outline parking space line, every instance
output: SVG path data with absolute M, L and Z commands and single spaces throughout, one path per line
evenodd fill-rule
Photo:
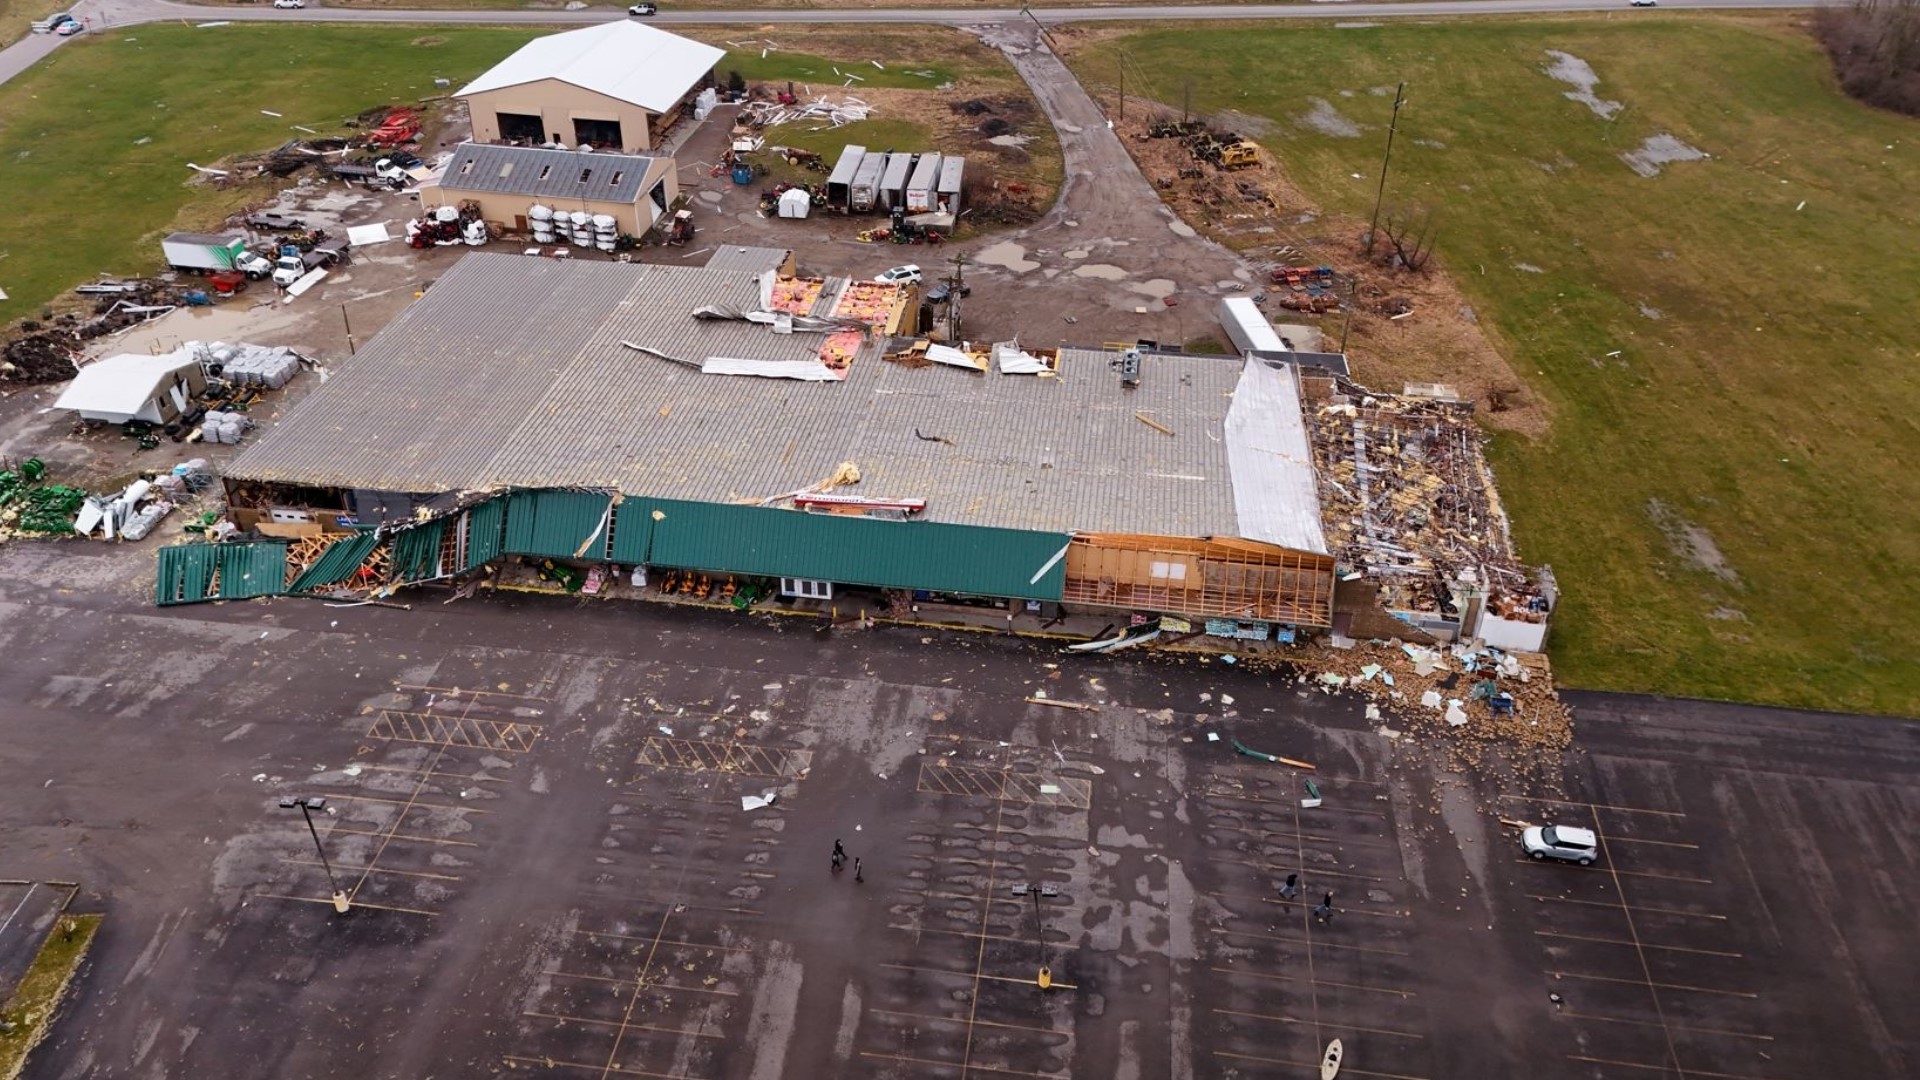
M 1606 863 L 1608 871 L 1614 875 L 1614 895 L 1622 900 L 1622 911 L 1625 916 L 1630 941 L 1640 965 L 1646 983 L 1652 988 L 1653 980 L 1650 963 L 1640 941 L 1631 911 L 1624 906 L 1625 894 L 1611 853 L 1608 849 L 1608 839 L 1604 834 L 1598 807 L 1590 810 L 1600 854 Z M 1666 1059 L 1671 1061 L 1675 1069 L 1684 1077 L 1685 1071 L 1680 1061 L 1673 1035 L 1664 1015 L 1664 1007 L 1657 989 L 1651 989 L 1650 995 L 1664 1038 L 1667 1051 Z
M 1217 1057 L 1297 1068 L 1303 1071 L 1301 1075 L 1306 1075 L 1308 1071 L 1318 1070 L 1322 1066 L 1317 1062 L 1302 1062 L 1215 1050 L 1211 1052 Z M 1368 1070 L 1350 1066 L 1343 1065 L 1340 1071 L 1345 1074 L 1383 1078 L 1383 1080 L 1429 1080 L 1429 1078 Z
M 1613 870 L 1609 867 L 1583 867 L 1571 865 L 1555 865 L 1550 867 L 1557 872 L 1580 872 L 1609 874 L 1624 877 L 1635 877 L 1711 886 L 1713 882 L 1709 879 L 1698 878 L 1680 875 L 1664 874 L 1641 871 Z M 1548 867 L 1548 862 L 1519 856 L 1512 861 L 1519 864 L 1542 867 Z
M 921 926 L 904 926 L 896 924 L 888 924 L 887 929 L 908 933 L 918 934 L 931 933 L 970 938 L 984 938 L 988 940 L 999 941 L 1018 942 L 1029 945 L 1036 944 L 1022 937 L 986 933 L 968 930 L 951 930 Z M 1046 946 L 1049 952 L 1064 951 L 1076 951 L 1081 947 L 1073 944 L 1050 944 Z
M 869 1009 L 870 1014 L 892 1016 L 933 1022 L 963 1024 L 967 1022 L 964 1018 L 915 1013 L 896 1010 L 878 1009 Z M 989 1027 L 1051 1035 L 1071 1036 L 1071 1032 L 1056 1029 L 989 1021 L 975 1020 L 975 1026 Z
M 687 987 L 658 982 L 648 983 L 644 981 L 644 972 L 640 978 L 626 978 L 588 974 L 555 969 L 543 971 L 544 975 L 555 977 L 620 985 L 634 985 L 637 992 L 641 990 L 668 990 L 707 994 L 716 996 L 739 997 L 738 991 L 722 990 L 705 987 Z
M 1743 953 L 1639 942 L 1635 940 L 1626 940 L 1566 933 L 1554 931 L 1534 930 L 1536 936 L 1582 941 L 1657 950 L 1687 953 L 1737 959 L 1744 957 Z
M 452 846 L 473 848 L 480 846 L 475 842 L 406 834 L 391 834 L 391 839 L 405 842 L 422 843 L 440 846 Z M 390 835 L 378 831 L 345 829 L 335 826 L 330 830 L 329 835 L 367 836 L 377 836 Z
M 1010 977 L 981 973 L 977 975 L 971 972 L 960 970 L 928 968 L 902 964 L 882 963 L 880 967 L 919 973 L 952 976 L 983 981 L 994 981 L 1012 983 L 1029 986 L 1036 986 L 1036 980 L 1032 977 Z M 1068 989 L 1078 989 L 1077 985 L 1064 983 L 1056 979 L 1051 985 L 1055 988 Z
M 728 1037 L 719 1032 L 710 1032 L 698 1029 L 669 1028 L 635 1023 L 629 1023 L 627 1029 L 682 1036 L 720 1040 Z M 548 1019 L 560 1022 L 613 1027 L 619 1026 L 619 1021 L 565 1015 L 526 1010 L 522 1015 L 532 1017 Z
M 754 951 L 748 948 L 686 941 L 663 940 L 661 944 L 666 945 L 710 949 L 718 951 L 748 953 Z M 651 941 L 651 938 L 633 936 L 601 931 L 577 930 L 572 933 L 584 936 L 630 941 Z
M 1295 903 L 1279 898 L 1253 894 L 1204 893 L 1208 897 L 1219 901 L 1246 900 L 1287 908 L 1293 907 Z M 1341 915 L 1353 914 L 1384 918 L 1401 919 L 1412 919 L 1410 913 L 1395 911 L 1377 911 L 1361 908 L 1340 908 Z
M 1639 813 L 1674 818 L 1685 818 L 1687 814 L 1680 812 L 1577 801 L 1534 797 L 1506 793 L 1499 798 L 1507 801 L 1540 803 L 1573 807 L 1579 807 L 1595 810 L 1601 809 L 1632 813 Z
M 371 909 L 431 917 L 438 917 L 439 912 L 421 909 L 416 909 L 356 900 L 350 906 L 354 909 Z M 262 892 L 250 894 L 255 897 L 321 904 L 332 906 L 334 902 L 331 897 L 319 898 L 267 893 Z
M 1587 1063 L 1612 1065 L 1643 1070 L 1665 1072 L 1673 1071 L 1674 1067 L 1665 1065 L 1653 1065 L 1614 1059 L 1609 1059 L 1569 1054 L 1567 1059 Z M 1683 1076 L 1705 1077 L 1711 1080 L 1773 1080 L 1773 1078 L 1757 1077 L 1741 1074 L 1731 1074 L 1691 1068 L 1685 1068 L 1680 1071 Z
M 334 869 L 345 871 L 361 871 L 368 874 L 377 873 L 447 881 L 458 881 L 463 879 L 459 876 L 434 873 L 400 870 L 374 866 L 353 866 L 335 862 Z M 289 857 L 281 859 L 283 863 L 302 866 L 319 867 L 324 865 L 317 861 Z
M 1314 985 L 1397 996 L 1403 999 L 1409 999 L 1419 996 L 1417 992 L 1383 987 L 1376 987 L 1325 980 L 1315 980 Z M 1302 980 L 1291 976 L 1258 972 L 1242 969 L 1215 966 L 1209 969 L 1213 972 L 1238 976 L 1284 982 L 1297 982 Z
M 544 1066 L 549 1069 L 564 1068 L 607 1074 L 653 1078 L 657 1080 L 693 1080 L 684 1074 L 668 1074 L 618 1067 L 613 1065 L 601 1066 L 555 1059 L 550 1057 L 534 1058 L 506 1054 L 503 1059 L 516 1065 Z
M 1609 841 L 1642 844 L 1692 850 L 1699 850 L 1698 844 L 1610 834 L 1608 837 Z
M 1324 869 L 1317 867 L 1310 868 L 1303 866 L 1291 868 L 1282 867 L 1277 864 L 1268 863 L 1266 867 L 1267 871 L 1276 872 L 1283 870 L 1297 870 L 1304 875 L 1308 873 L 1325 876 L 1380 883 L 1385 883 L 1387 879 L 1368 875 L 1356 874 Z
M 1702 1028 L 1676 1024 L 1670 1026 L 1675 1030 L 1696 1033 L 1771 1042 L 1776 1041 L 1774 1036 L 1720 1029 Z M 1570 1012 L 1563 1012 L 1562 1015 L 1574 1019 L 1616 1023 L 1640 1026 L 1655 1027 L 1662 1026 L 1655 1022 L 1627 1018 Z
M 333 799 L 399 806 L 406 806 L 422 809 L 438 809 L 470 814 L 491 814 L 490 810 L 449 804 L 421 803 L 410 800 L 387 799 L 353 794 L 328 795 L 328 798 Z
M 424 691 L 436 694 L 444 694 L 454 698 L 469 697 L 473 698 L 490 697 L 501 697 L 544 702 L 548 700 L 545 696 L 518 694 L 498 690 L 468 689 L 409 684 L 395 684 L 395 690 Z
M 1259 931 L 1238 931 L 1215 927 L 1208 927 L 1211 932 L 1222 935 L 1265 938 L 1270 940 L 1314 947 L 1332 948 L 1405 958 L 1412 956 L 1410 952 L 1364 946 L 1351 945 L 1319 940 L 1309 937 L 1304 939 L 1284 936 L 1279 934 Z
M 435 745 L 444 745 L 506 753 L 525 753 L 531 751 L 537 743 L 543 730 L 541 726 L 517 722 L 468 717 L 465 707 L 459 715 L 446 715 L 435 712 L 411 712 L 383 709 L 365 734 L 367 738 Z M 473 699 L 468 697 L 462 705 L 469 707 Z
M 422 770 L 418 766 L 411 767 L 368 762 L 355 762 L 347 768 L 357 768 L 363 771 L 384 771 L 412 775 L 421 774 Z M 465 783 L 508 783 L 508 779 L 503 777 L 477 776 L 448 771 L 427 773 L 428 778 L 437 777 L 446 777 L 458 779 Z M 372 748 L 363 748 L 364 753 Z
M 1656 988 L 1755 999 L 1759 996 L 1755 993 L 1651 981 L 1637 979 L 1626 979 L 1554 970 L 1548 970 L 1544 973 L 1557 978 L 1566 978 L 1587 981 L 1596 981 L 1637 986 L 1651 986 Z
M 980 939 L 977 947 L 972 990 L 970 996 L 961 1074 L 963 1080 L 971 1063 L 974 1030 L 979 1000 L 979 984 L 984 965 L 984 956 L 987 945 L 986 931 L 992 912 L 991 904 L 982 910 Z M 994 835 L 991 844 L 991 861 L 984 892 L 988 897 L 993 895 L 998 870 L 997 859 L 1001 828 L 1006 803 L 1003 799 L 995 803 Z M 921 771 L 922 783 L 927 779 L 927 770 L 924 766 Z
M 1716 920 L 1724 922 L 1729 920 L 1726 915 L 1710 913 L 1697 912 L 1635 904 L 1632 907 L 1636 910 L 1660 914 L 1664 914 Z M 1526 894 L 1528 898 L 1540 901 L 1552 901 L 1616 909 L 1627 906 L 1617 901 L 1609 902 L 1586 900 L 1569 897 L 1534 894 Z
M 1205 790 L 1199 793 L 1204 798 L 1218 797 L 1267 805 L 1285 806 L 1294 805 L 1291 801 L 1271 799 L 1236 792 L 1216 790 Z M 1338 812 L 1383 818 L 1387 816 L 1385 812 L 1333 805 L 1323 805 L 1319 810 L 1323 812 Z
M 860 1051 L 861 1056 L 881 1060 L 887 1060 L 910 1064 L 925 1065 L 948 1069 L 960 1067 L 963 1073 L 968 1069 L 1010 1075 L 1045 1078 L 1045 1080 L 1064 1080 L 1066 1074 L 1052 1073 L 1042 1073 L 997 1066 L 970 1064 L 864 1051 Z
M 1301 839 L 1327 843 L 1366 845 L 1385 847 L 1395 847 L 1395 842 L 1385 837 L 1363 836 L 1341 836 L 1311 833 L 1301 833 Z M 1222 824 L 1216 822 L 1209 825 L 1210 831 L 1229 831 L 1276 839 L 1286 839 L 1286 834 L 1280 831 Z
M 1299 1025 L 1310 1025 L 1311 1021 L 1285 1015 L 1265 1014 L 1218 1008 L 1214 1008 L 1213 1012 L 1220 1014 Z M 1375 1028 L 1349 1024 L 1338 1025 L 1342 1029 L 1416 1040 L 1423 1040 L 1427 1037 L 1423 1034 L 1387 1029 Z

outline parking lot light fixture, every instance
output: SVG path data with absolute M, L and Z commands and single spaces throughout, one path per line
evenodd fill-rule
M 283 797 L 278 804 L 283 809 L 299 809 L 303 815 L 328 878 L 332 894 L 333 907 L 338 914 L 347 914 L 351 906 L 347 893 L 340 888 L 311 817 L 311 811 L 324 809 L 326 801 L 323 797 Z

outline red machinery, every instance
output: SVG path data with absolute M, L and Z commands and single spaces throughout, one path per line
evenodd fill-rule
M 371 146 L 398 146 L 416 140 L 421 132 L 421 121 L 418 113 L 414 109 L 402 107 L 390 110 L 381 123 L 369 132 L 366 141 Z

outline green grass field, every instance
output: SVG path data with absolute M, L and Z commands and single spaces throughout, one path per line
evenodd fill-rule
M 296 29 L 238 25 L 203 30 L 174 25 L 150 25 L 93 35 L 70 44 L 0 91 L 0 204 L 9 210 L 0 283 L 12 299 L 0 302 L 0 324 L 33 314 L 51 298 L 98 273 L 132 274 L 151 271 L 158 263 L 158 238 L 172 228 L 212 226 L 233 209 L 230 195 L 191 183 L 187 162 L 207 165 L 229 154 L 269 149 L 299 134 L 289 125 L 302 124 L 324 132 L 339 132 L 341 121 L 373 106 L 435 94 L 434 78 L 469 79 L 529 38 L 532 30 L 462 30 L 423 36 L 419 29 L 307 26 Z
M 1920 483 L 1910 463 L 1920 445 L 1920 326 L 1914 316 L 1920 284 L 1920 123 L 1860 107 L 1837 94 L 1819 49 L 1781 19 L 1711 19 L 1622 12 L 1620 17 L 1349 29 L 1300 26 L 1154 30 L 1086 46 L 1073 61 L 1090 84 L 1111 83 L 1122 45 L 1138 70 L 1167 74 L 1154 93 L 1177 104 L 1189 77 L 1196 108 L 1238 110 L 1278 121 L 1264 141 L 1304 191 L 1326 208 L 1364 217 L 1370 208 L 1395 82 L 1409 82 L 1387 201 L 1426 204 L 1441 212 L 1440 255 L 1518 371 L 1555 410 L 1553 432 L 1540 442 L 1501 436 L 1492 454 L 1524 557 L 1553 565 L 1565 594 L 1551 645 L 1558 674 L 1571 685 L 1920 716 L 1920 631 L 1906 616 L 1920 570 Z M 1586 60 L 1598 76 L 1597 97 L 1625 104 L 1610 122 L 1562 94 L 1572 88 L 1544 74 L 1550 48 Z M 1636 176 L 1618 155 L 1663 132 L 1710 153 L 1711 159 L 1670 164 L 1655 178 Z M 1302 121 L 1319 97 L 1363 129 L 1358 138 L 1325 135 Z M 1690 527 L 1724 559 L 1681 542 Z
M 0 91 L 0 205 L 8 208 L 8 228 L 0 236 L 0 326 L 37 315 L 43 305 L 99 273 L 138 274 L 158 267 L 158 239 L 170 230 L 212 227 L 241 204 L 272 189 L 220 191 L 192 180 L 187 162 L 207 165 L 231 154 L 267 150 L 298 134 L 291 124 L 337 133 L 343 120 L 371 107 L 444 93 L 432 85 L 437 77 L 461 85 L 543 30 L 525 29 L 235 25 L 206 29 L 167 24 L 111 31 L 75 41 Z M 907 28 L 824 32 L 783 27 L 782 41 L 811 44 L 817 52 L 775 51 L 763 60 L 757 48 L 732 53 L 718 65 L 721 76 L 736 68 L 753 81 L 813 81 L 816 92 L 839 87 L 832 68 L 862 73 L 868 86 L 925 89 L 944 83 L 964 64 L 970 79 L 990 85 L 1019 85 L 1005 61 L 964 34 Z M 781 140 L 832 153 L 849 139 L 910 146 L 926 139 L 924 127 L 883 114 L 868 123 L 816 134 L 797 124 L 781 130 Z M 889 66 L 884 72 L 865 62 L 870 54 Z M 1058 182 L 1057 146 L 1053 146 L 1053 182 Z M 706 31 L 700 36 L 723 40 L 726 31 Z

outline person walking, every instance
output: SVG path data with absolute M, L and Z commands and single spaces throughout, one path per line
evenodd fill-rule
M 855 873 L 855 881 L 862 884 L 864 880 L 863 876 L 862 863 L 861 858 L 855 857 L 853 861 Z
M 1320 905 L 1316 907 L 1313 911 L 1317 921 L 1324 924 L 1331 922 L 1335 912 L 1333 905 L 1334 895 L 1332 891 L 1327 891 Z
M 1279 896 L 1288 901 L 1292 901 L 1299 893 L 1299 875 L 1295 873 L 1289 873 L 1279 891 Z
M 835 839 L 831 859 L 831 867 L 834 872 L 840 872 L 847 856 L 840 839 Z

